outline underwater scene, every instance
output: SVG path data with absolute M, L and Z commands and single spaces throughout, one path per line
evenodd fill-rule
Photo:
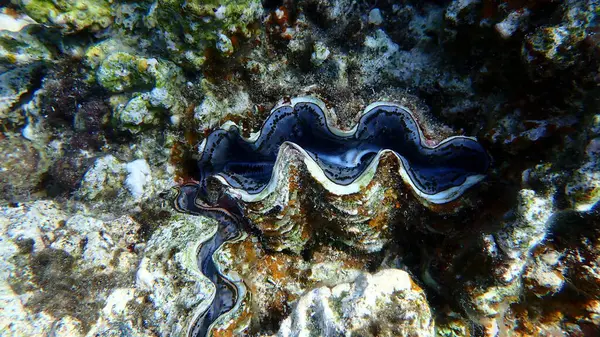
M 6 0 L 0 2 L 0 332 L 1 337 L 268 337 L 591 337 L 600 336 L 600 0 Z

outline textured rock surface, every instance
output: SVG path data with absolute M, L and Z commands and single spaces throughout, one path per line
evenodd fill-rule
M 18 104 L 21 97 L 29 91 L 34 81 L 39 75 L 40 67 L 46 62 L 51 62 L 53 56 L 48 47 L 43 44 L 37 37 L 30 33 L 30 29 L 24 28 L 14 31 L 0 30 L 0 119 L 3 123 L 22 124 L 25 118 L 20 111 L 14 111 Z
M 40 23 L 57 26 L 69 33 L 80 31 L 86 29 L 94 31 L 108 27 L 112 22 L 112 15 L 110 7 L 110 2 L 105 0 L 81 1 L 59 1 L 33 0 L 31 1 L 16 1 L 30 17 Z
M 54 329 L 71 336 L 84 336 L 101 316 L 106 316 L 102 311 L 110 313 L 116 295 L 120 303 L 117 307 L 125 307 L 129 300 L 134 300 L 133 296 L 119 297 L 119 288 L 131 286 L 139 259 L 138 254 L 130 248 L 136 243 L 139 224 L 128 216 L 109 221 L 82 215 L 70 215 L 52 201 L 39 201 L 16 207 L 3 207 L 0 221 L 3 262 L 1 282 L 3 308 L 0 330 L 6 336 L 45 334 Z M 118 314 L 110 318 L 115 321 Z
M 186 215 L 179 215 L 171 219 L 166 227 L 156 232 L 148 242 L 136 274 L 136 287 L 148 293 L 148 297 L 152 304 L 155 311 L 149 319 L 157 324 L 161 335 L 181 335 L 187 331 L 187 324 L 201 307 L 208 304 L 208 298 L 214 294 L 214 286 L 200 272 L 196 259 L 196 252 L 199 245 L 213 234 L 216 229 L 216 222 L 205 219 Z
M 433 322 L 431 312 L 423 291 L 414 283 L 406 272 L 393 269 L 385 269 L 373 275 L 361 274 L 353 283 L 343 283 L 331 288 L 325 287 L 318 288 L 310 291 L 299 299 L 293 311 L 287 319 L 283 321 L 277 336 L 311 336 L 316 334 L 323 336 L 434 336 Z
M 48 167 L 48 162 L 46 154 L 38 149 L 25 138 L 16 135 L 9 137 L 0 139 L 0 190 L 2 194 L 0 198 L 10 202 L 26 201 L 32 198 L 31 194 L 35 192 L 37 186 L 41 183 L 42 177 Z
M 138 159 L 128 163 L 120 161 L 110 154 L 106 156 L 96 159 L 81 179 L 81 184 L 74 194 L 76 198 L 89 204 L 91 208 L 109 209 L 113 212 L 126 211 L 150 198 L 154 198 L 158 191 L 162 191 L 172 185 L 164 175 L 164 168 L 151 168 L 145 159 Z
M 575 173 L 566 187 L 566 195 L 570 198 L 574 208 L 579 211 L 591 211 L 600 199 L 600 138 L 592 138 L 589 142 L 585 149 L 586 161 Z

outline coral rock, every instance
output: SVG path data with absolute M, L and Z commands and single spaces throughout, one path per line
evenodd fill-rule
M 143 18 L 144 25 L 153 32 L 152 38 L 154 39 L 168 51 L 167 56 L 173 61 L 179 65 L 194 69 L 198 69 L 206 62 L 205 51 L 211 48 L 221 51 L 225 56 L 231 54 L 234 48 L 231 37 L 235 35 L 244 38 L 249 38 L 254 34 L 249 25 L 259 19 L 263 11 L 261 2 L 256 0 L 197 1 L 167 0 L 169 1 L 156 1 L 149 9 L 147 16 Z
M 524 43 L 522 51 L 522 55 L 525 61 L 534 63 L 536 62 L 549 63 L 559 69 L 565 69 L 576 64 L 578 60 L 581 56 L 580 51 L 580 44 L 589 36 L 594 36 L 596 28 L 600 6 L 597 1 L 591 0 L 569 0 L 563 2 L 563 19 L 560 25 L 543 27 L 539 27 L 532 33 L 528 35 Z
M 113 107 L 113 118 L 119 128 L 134 133 L 139 133 L 142 129 L 168 122 L 177 125 L 186 107 L 186 102 L 181 93 L 181 88 L 184 84 L 181 69 L 171 62 L 166 60 L 158 60 L 154 58 L 145 58 L 127 53 L 118 51 L 118 41 L 107 40 L 89 48 L 86 54 L 86 61 L 89 66 L 96 70 L 95 77 L 98 83 L 107 90 L 113 93 L 126 93 L 121 95 L 112 95 L 111 100 Z M 133 92 L 130 97 L 128 92 Z
M 363 274 L 353 282 L 340 284 L 332 288 L 323 287 L 312 290 L 299 299 L 294 310 L 290 316 L 284 320 L 277 336 L 310 336 L 314 334 L 322 336 L 350 336 L 354 335 L 367 336 L 434 336 L 434 327 L 431 312 L 423 291 L 415 285 L 408 274 L 402 270 L 388 269 L 373 275 Z
M 593 138 L 586 147 L 586 163 L 576 171 L 571 180 L 567 185 L 565 189 L 566 193 L 571 200 L 575 209 L 579 211 L 591 211 L 600 200 L 600 138 Z
M 26 1 L 20 0 L 16 1 L 30 17 L 40 23 L 47 24 L 60 27 L 64 31 L 68 33 L 74 33 L 86 29 L 93 31 L 97 31 L 107 27 L 112 23 L 113 19 L 110 6 L 110 1 L 105 0 L 79 1 L 68 1 L 60 0 L 56 1 L 40 0 L 36 0 Z
M 41 182 L 42 176 L 47 170 L 49 166 L 49 161 L 46 153 L 37 149 L 31 142 L 20 136 L 12 136 L 4 138 L 0 138 L 0 190 L 2 194 L 0 198 L 12 202 L 16 202 L 29 200 L 36 188 Z
M 383 18 L 381 12 L 378 8 L 375 8 L 371 10 L 368 15 L 368 23 L 374 25 L 378 26 L 382 24 L 383 22 Z
M 139 259 L 134 250 L 128 249 L 137 243 L 140 225 L 128 216 L 106 221 L 80 214 L 71 215 L 53 201 L 37 201 L 32 203 L 24 203 L 16 207 L 0 207 L 0 254 L 2 258 L 0 284 L 3 295 L 0 300 L 3 309 L 0 313 L 0 332 L 4 335 L 18 336 L 27 335 L 42 335 L 50 331 L 76 337 L 97 329 L 96 324 L 102 321 L 109 325 L 114 324 L 123 318 L 115 311 L 128 305 L 132 298 L 117 290 L 132 283 Z

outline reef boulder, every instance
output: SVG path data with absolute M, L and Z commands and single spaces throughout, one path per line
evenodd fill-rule
M 324 336 L 417 336 L 426 337 L 434 335 L 434 325 L 431 312 L 423 290 L 412 281 L 408 273 L 397 269 L 385 269 L 373 275 L 367 273 L 361 274 L 353 283 L 344 283 L 331 287 L 320 287 L 309 292 L 300 298 L 292 314 L 284 320 L 278 333 L 278 337 L 319 335 Z
M 15 1 L 30 17 L 40 23 L 58 27 L 63 31 L 67 33 L 73 33 L 87 29 L 91 31 L 97 31 L 106 28 L 112 24 L 113 18 L 110 5 L 110 1 L 104 0 L 80 1 L 53 1 L 43 0 L 21 1 Z

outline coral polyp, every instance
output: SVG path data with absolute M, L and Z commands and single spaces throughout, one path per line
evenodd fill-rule
M 300 251 L 306 241 L 306 226 L 294 203 L 299 198 L 298 173 L 303 170 L 332 196 L 320 203 L 333 205 L 328 213 L 329 221 L 342 223 L 337 231 L 346 243 L 367 251 L 375 251 L 381 248 L 380 217 L 388 217 L 385 198 L 393 199 L 386 190 L 398 182 L 382 182 L 376 177 L 379 165 L 385 158 L 395 158 L 398 164 L 396 176 L 409 186 L 414 195 L 426 205 L 447 203 L 459 197 L 467 189 L 483 179 L 490 164 L 489 155 L 474 138 L 459 136 L 451 137 L 432 147 L 428 146 L 423 134 L 415 118 L 407 108 L 393 103 L 377 102 L 367 107 L 355 127 L 350 130 L 342 130 L 333 125 L 334 116 L 319 99 L 307 97 L 292 99 L 275 107 L 257 134 L 245 139 L 237 126 L 229 124 L 211 133 L 200 146 L 202 152 L 198 163 L 199 173 L 198 182 L 180 186 L 174 203 L 177 211 L 212 217 L 220 223 L 213 237 L 202 244 L 198 252 L 198 262 L 200 269 L 216 287 L 211 305 L 197 313 L 189 331 L 191 336 L 211 335 L 211 330 L 219 318 L 242 307 L 243 296 L 247 291 L 242 281 L 236 282 L 222 272 L 222 267 L 214 257 L 225 243 L 241 240 L 243 227 L 256 228 L 265 236 L 279 237 L 280 245 L 272 245 L 270 249 Z M 359 227 L 347 227 L 354 223 L 359 224 L 368 222 L 371 231 L 361 235 Z M 275 218 L 266 222 L 274 212 Z

